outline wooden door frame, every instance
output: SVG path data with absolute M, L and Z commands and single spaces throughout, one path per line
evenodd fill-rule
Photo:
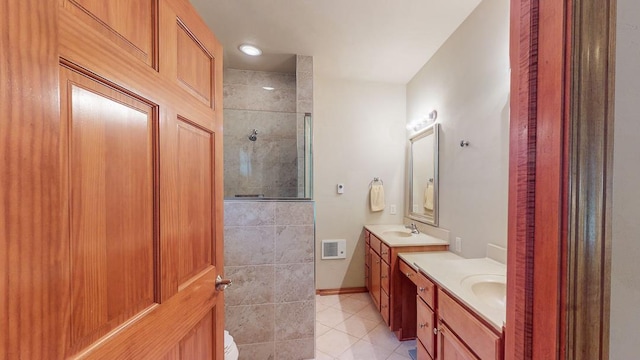
M 506 343 L 506 359 L 607 359 L 609 351 L 609 314 L 611 246 L 611 201 L 613 134 L 613 93 L 614 85 L 616 0 L 511 0 L 511 35 L 510 50 L 512 74 L 511 95 L 508 261 Z

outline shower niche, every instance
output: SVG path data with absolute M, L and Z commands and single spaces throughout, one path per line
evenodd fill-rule
M 312 193 L 312 57 L 297 55 L 295 72 L 285 73 L 232 69 L 225 69 L 224 76 L 224 195 L 226 200 L 289 199 L 312 199 Z

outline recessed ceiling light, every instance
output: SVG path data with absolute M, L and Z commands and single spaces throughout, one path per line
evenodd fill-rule
M 276 88 L 273 87 L 265 86 L 261 88 L 263 88 L 263 89 L 268 91 L 272 91 Z
M 239 50 L 246 54 L 246 55 L 253 56 L 258 56 L 262 54 L 262 50 L 261 50 L 255 46 L 247 44 L 243 44 L 239 46 Z

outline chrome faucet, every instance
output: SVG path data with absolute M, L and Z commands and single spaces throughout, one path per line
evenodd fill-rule
M 411 233 L 414 234 L 418 234 L 420 233 L 415 224 L 416 223 L 410 223 L 409 225 L 405 225 L 405 228 L 411 229 Z

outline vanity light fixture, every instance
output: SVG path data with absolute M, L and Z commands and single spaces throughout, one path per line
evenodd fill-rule
M 263 86 L 262 89 L 269 91 L 272 91 L 276 89 L 273 87 L 267 86 Z
M 433 123 L 436 121 L 437 117 L 438 114 L 436 110 L 433 110 L 430 112 L 420 120 L 416 120 L 411 122 L 407 125 L 407 129 L 416 132 L 420 130 L 428 125 Z
M 262 54 L 262 50 L 257 47 L 253 45 L 247 44 L 242 44 L 239 46 L 239 50 L 245 54 L 251 56 L 258 56 Z

